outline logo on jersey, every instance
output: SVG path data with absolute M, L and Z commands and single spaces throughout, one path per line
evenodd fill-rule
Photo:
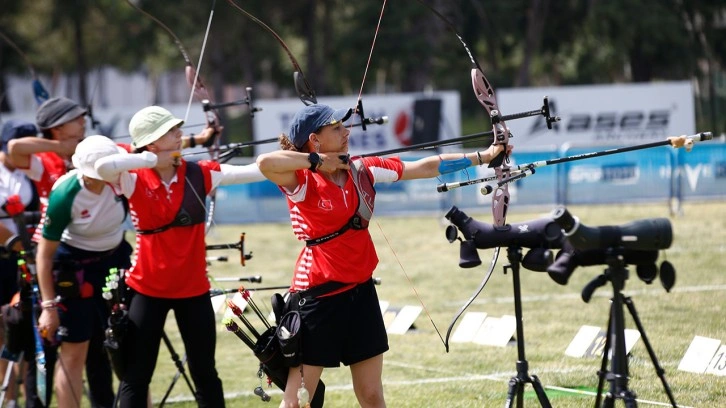
M 323 210 L 331 211 L 333 209 L 331 200 L 321 199 L 318 204 L 318 207 Z

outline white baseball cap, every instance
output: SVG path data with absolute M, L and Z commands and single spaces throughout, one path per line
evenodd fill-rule
M 97 160 L 114 154 L 123 153 L 127 153 L 127 151 L 105 136 L 99 135 L 85 137 L 77 146 L 75 152 L 72 157 L 72 162 L 74 166 L 82 175 L 96 179 L 102 180 L 102 178 L 97 172 L 94 167 Z

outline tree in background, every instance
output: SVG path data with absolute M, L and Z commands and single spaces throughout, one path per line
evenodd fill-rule
M 496 87 L 655 81 L 660 80 L 696 80 L 699 118 L 709 116 L 713 131 L 723 131 L 724 124 L 715 122 L 726 92 L 723 70 L 726 56 L 726 8 L 722 1 L 646 0 L 635 2 L 624 0 L 555 1 L 549 0 L 427 0 L 456 26 L 483 65 L 487 76 Z M 0 30 L 15 40 L 45 79 L 64 74 L 74 76 L 73 89 L 58 90 L 50 80 L 50 93 L 64 93 L 83 101 L 104 103 L 95 83 L 87 83 L 88 73 L 108 65 L 129 72 L 145 72 L 152 85 L 169 72 L 182 73 L 183 62 L 170 36 L 127 4 L 117 0 L 5 0 L 0 18 Z M 235 1 L 279 33 L 296 56 L 318 95 L 358 94 L 382 2 L 350 2 L 339 0 Z M 386 5 L 364 92 L 414 92 L 429 89 L 455 89 L 467 96 L 470 92 L 468 57 L 444 24 L 417 1 L 398 1 Z M 283 50 L 269 34 L 223 1 L 218 1 L 201 71 L 216 99 L 221 100 L 228 85 L 254 86 L 262 97 L 293 96 L 292 68 Z M 136 0 L 138 5 L 167 24 L 183 42 L 195 63 L 198 59 L 212 2 L 193 0 L 162 1 Z M 26 73 L 27 67 L 4 42 L 0 42 L 0 92 L 7 73 Z M 462 97 L 463 114 L 480 113 L 475 98 Z M 154 95 L 155 103 L 166 103 L 174 95 Z M 12 102 L 3 98 L 0 110 L 12 109 Z

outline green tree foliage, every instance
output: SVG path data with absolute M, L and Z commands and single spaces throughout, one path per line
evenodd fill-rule
M 424 0 L 448 18 L 471 48 L 494 87 L 700 79 L 716 95 L 723 86 L 723 66 L 726 61 L 726 8 L 722 1 L 644 0 L 635 2 L 626 0 L 509 0 Z M 337 0 L 262 1 L 133 0 L 137 5 L 163 22 L 180 38 L 195 65 L 199 59 L 212 4 L 214 16 L 200 72 L 215 95 L 222 95 L 223 86 L 233 84 L 264 89 L 263 97 L 294 95 L 292 76 L 293 69 L 284 50 L 271 35 L 227 3 L 234 1 L 274 29 L 289 46 L 318 95 L 359 93 L 383 1 L 352 2 Z M 2 0 L 0 32 L 14 39 L 40 73 L 50 76 L 62 73 L 85 77 L 84 73 L 107 65 L 127 71 L 145 71 L 152 79 L 168 71 L 181 71 L 184 63 L 172 37 L 149 19 L 121 0 Z M 416 0 L 387 1 L 363 92 L 416 92 L 428 89 L 458 89 L 461 93 L 464 113 L 481 112 L 470 91 L 468 56 L 448 27 Z M 28 70 L 25 64 L 6 43 L 0 41 L 0 77 Z M 90 99 L 91 87 L 78 80 L 79 93 Z

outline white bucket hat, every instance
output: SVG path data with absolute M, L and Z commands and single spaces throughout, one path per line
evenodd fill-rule
M 128 153 L 123 148 L 119 146 L 106 136 L 98 135 L 85 137 L 77 146 L 75 152 L 72 157 L 72 162 L 74 166 L 82 175 L 96 179 L 102 180 L 102 178 L 97 172 L 94 167 L 97 160 L 114 154 L 123 153 Z
M 149 106 L 137 112 L 130 121 L 129 126 L 129 130 L 134 148 L 140 148 L 154 142 L 160 138 L 175 126 L 183 124 L 184 121 L 175 117 L 170 111 L 158 106 Z

